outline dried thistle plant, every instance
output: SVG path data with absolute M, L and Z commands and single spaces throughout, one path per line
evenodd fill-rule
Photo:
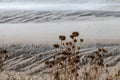
M 59 36 L 60 43 L 58 44 L 53 44 L 53 47 L 59 50 L 58 54 L 56 55 L 58 56 L 53 57 L 53 60 L 46 61 L 45 63 L 48 68 L 52 70 L 52 76 L 51 80 L 99 80 L 101 75 L 106 72 L 106 73 L 110 73 L 105 69 L 110 65 L 106 64 L 105 65 L 104 58 L 104 54 L 106 54 L 108 52 L 107 49 L 103 48 L 98 48 L 95 52 L 94 51 L 92 55 L 87 56 L 87 59 L 92 60 L 89 63 L 89 67 L 85 67 L 83 66 L 84 68 L 82 76 L 79 73 L 79 69 L 81 69 L 80 65 L 79 62 L 80 64 L 80 59 L 81 57 L 79 56 L 81 48 L 81 45 L 84 41 L 84 39 L 78 39 L 79 33 L 77 32 L 73 32 L 70 36 L 70 41 L 66 41 L 66 36 L 62 35 Z M 105 79 L 103 80 L 119 80 L 120 75 L 120 71 L 117 71 L 119 72 L 115 75 L 114 79 L 110 76 L 109 76 Z M 80 45 L 77 44 L 79 43 Z
M 78 75 L 78 70 L 80 69 L 78 65 L 79 61 L 80 63 L 80 58 L 78 54 L 81 52 L 79 52 L 80 50 L 80 46 L 75 45 L 79 42 L 80 43 L 81 43 L 85 40 L 81 39 L 80 40 L 80 41 L 77 39 L 79 35 L 79 34 L 78 32 L 74 32 L 70 35 L 71 41 L 64 41 L 66 40 L 66 36 L 62 35 L 59 36 L 59 39 L 61 43 L 60 44 L 56 44 L 52 45 L 55 46 L 53 47 L 59 49 L 59 54 L 53 59 L 55 60 L 50 61 L 46 61 L 45 63 L 49 68 L 53 68 L 54 69 L 53 72 L 53 79 L 56 80 L 78 80 L 79 74 Z

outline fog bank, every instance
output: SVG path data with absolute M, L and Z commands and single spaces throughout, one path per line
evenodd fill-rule
M 120 19 L 118 18 L 101 18 L 99 19 L 87 20 L 75 22 L 61 22 L 47 23 L 31 24 L 33 23 L 27 24 L 0 24 L 0 33 L 1 31 L 0 37 L 0 41 L 4 42 L 7 41 L 9 42 L 10 41 L 14 42 L 19 41 L 32 41 L 49 42 L 53 42 L 59 39 L 58 38 L 58 37 L 60 34 L 67 35 L 74 31 L 76 31 L 80 32 L 80 37 L 83 38 L 93 40 L 100 40 L 104 39 L 115 40 L 120 40 Z

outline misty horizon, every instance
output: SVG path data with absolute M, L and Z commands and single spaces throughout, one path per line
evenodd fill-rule
M 118 21 L 119 22 L 120 21 L 119 19 L 120 13 L 119 15 L 120 9 L 120 1 L 118 0 L 74 0 L 57 0 L 59 1 L 53 0 L 33 0 L 35 1 L 29 0 L 0 0 L 0 23 L 39 23 L 41 24 L 31 24 L 36 27 L 33 27 L 28 24 L 29 25 L 21 24 L 10 24 L 0 25 L 0 33 L 1 31 L 0 37 L 4 37 L 1 40 L 1 41 L 14 39 L 14 40 L 18 39 L 19 40 L 27 39 L 27 37 L 29 41 L 31 39 L 35 40 L 39 40 L 43 41 L 45 40 L 47 41 L 49 37 L 50 42 L 51 41 L 60 33 L 69 34 L 65 32 L 71 32 L 75 30 L 82 32 L 82 35 L 88 38 L 89 39 L 116 39 L 114 40 L 120 39 L 119 30 L 120 30 Z M 56 22 L 58 21 L 58 23 L 52 24 L 42 22 Z M 65 22 L 69 22 L 69 21 L 73 22 L 69 25 Z M 67 27 L 69 26 L 71 27 L 66 31 L 67 28 L 64 29 L 64 27 Z M 46 26 L 50 31 L 47 31 L 46 28 L 43 27 Z M 92 23 L 91 21 L 89 24 L 89 20 L 92 21 L 90 20 L 94 19 Z M 90 25 L 91 30 L 90 31 L 88 27 Z M 75 21 L 80 21 L 75 23 L 74 24 Z M 56 26 L 59 26 L 59 28 L 56 28 Z M 98 20 L 98 22 L 94 22 L 97 20 Z M 59 22 L 64 22 L 62 23 L 58 24 L 60 23 Z M 52 33 L 51 29 L 52 30 L 54 31 Z M 27 27 L 25 26 L 29 26 L 29 28 Z M 116 25 L 116 27 L 113 26 Z M 15 27 L 16 25 L 17 27 L 17 28 Z M 110 26 L 109 29 L 108 26 L 109 26 Z M 40 34 L 40 36 L 37 35 Z M 52 38 L 50 37 L 51 35 L 52 37 Z M 105 18 L 105 23 L 104 21 Z M 86 22 L 83 21 L 85 20 Z M 77 27 L 72 27 L 75 26 Z M 105 27 L 106 26 L 107 26 L 107 28 Z M 6 27 L 8 28 L 3 28 Z M 110 21 L 109 19 L 110 17 Z M 87 21 L 87 25 L 86 23 Z M 82 27 L 81 25 L 82 23 Z M 99 38 L 98 36 L 99 34 Z
M 94 20 L 90 21 L 84 20 L 86 21 L 76 22 L 65 22 L 49 23 L 33 24 L 1 24 L 0 27 L 0 33 L 1 31 L 0 37 L 1 37 L 0 41 L 12 41 L 10 40 L 17 41 L 34 41 L 49 42 L 53 42 L 58 38 L 57 36 L 61 34 L 66 35 L 67 35 L 72 32 L 74 31 L 78 31 L 80 33 L 80 37 L 83 38 L 93 40 L 93 41 L 97 39 L 98 40 L 120 40 L 120 34 L 119 36 L 120 32 L 119 33 L 120 27 L 119 28 L 120 23 L 119 22 L 120 20 L 115 18 L 114 19 L 113 21 L 111 17 L 108 21 L 108 19 L 106 19 L 102 21 L 100 21 L 101 19 L 96 21 Z
M 33 0 L 35 1 L 31 0 L 0 0 L 0 2 L 59 2 L 57 3 L 61 2 L 66 3 L 64 2 L 69 3 L 74 3 L 72 2 L 79 3 L 89 3 L 87 2 L 96 3 L 116 3 L 120 2 L 119 0 L 56 0 L 58 1 L 54 0 Z

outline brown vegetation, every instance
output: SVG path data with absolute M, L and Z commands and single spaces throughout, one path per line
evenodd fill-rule
M 4 61 L 7 57 L 6 53 L 7 55 L 7 50 L 1 49 L 0 50 L 0 73 L 3 69 L 3 63 Z
M 84 69 L 81 76 L 79 73 L 79 69 L 81 69 L 80 64 L 79 66 L 80 60 L 81 57 L 79 56 L 80 52 L 81 46 L 80 46 L 84 41 L 84 39 L 78 39 L 79 34 L 78 32 L 74 32 L 70 35 L 71 41 L 64 41 L 66 40 L 66 36 L 62 35 L 59 36 L 59 38 L 61 42 L 60 44 L 56 44 L 52 45 L 55 46 L 53 47 L 59 49 L 59 54 L 56 56 L 51 60 L 45 62 L 46 66 L 48 67 L 49 71 L 53 71 L 50 73 L 52 74 L 51 78 L 52 76 L 51 80 L 98 80 L 100 79 L 102 74 L 108 74 L 108 68 L 107 70 L 108 65 L 106 64 L 104 64 L 104 54 L 107 54 L 108 51 L 104 48 L 97 48 L 99 49 L 94 52 L 93 51 L 93 55 L 86 57 L 91 61 L 88 63 L 89 67 L 84 67 Z M 104 79 L 105 80 L 119 80 L 120 78 L 120 71 L 118 71 L 118 73 L 113 77 L 109 76 Z M 79 42 L 80 45 L 78 45 Z

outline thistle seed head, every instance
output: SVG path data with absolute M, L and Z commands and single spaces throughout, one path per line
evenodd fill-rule
M 74 39 L 74 36 L 72 35 L 69 36 L 71 37 L 69 38 Z
M 101 52 L 103 50 L 100 48 L 98 48 L 98 51 Z
M 107 50 L 103 48 L 102 51 L 106 53 L 107 51 Z
M 84 40 L 85 39 L 80 39 L 81 44 Z
M 74 73 L 78 70 L 74 68 L 70 71 L 73 73 Z
M 74 32 L 71 34 L 75 37 L 78 37 L 79 35 L 79 33 L 78 32 Z
M 74 39 L 75 44 L 77 41 L 77 39 Z
M 63 35 L 60 35 L 59 38 L 59 39 L 63 41 L 67 38 Z
M 55 48 L 59 48 L 59 44 L 54 44 L 53 47 Z

